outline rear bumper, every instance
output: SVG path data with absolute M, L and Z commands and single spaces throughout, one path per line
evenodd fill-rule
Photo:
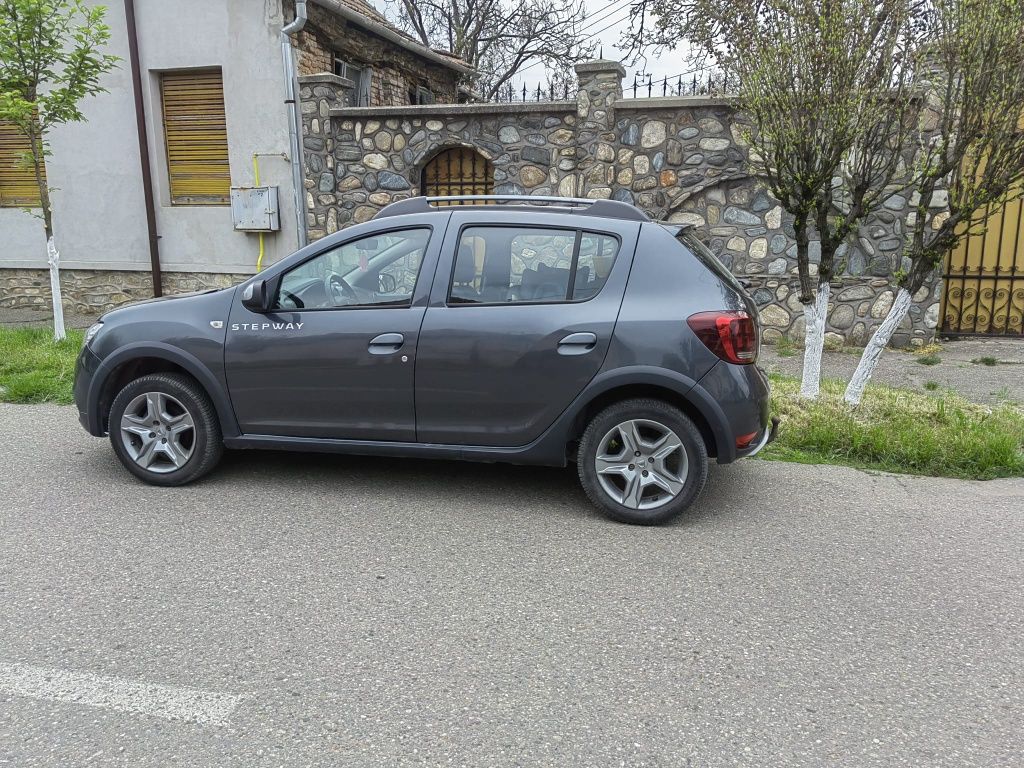
M 725 464 L 754 454 L 774 439 L 775 429 L 770 413 L 770 385 L 766 375 L 755 365 L 735 365 L 720 360 L 698 383 L 697 387 L 706 392 L 718 413 L 722 428 L 716 435 L 718 464 Z
M 754 447 L 754 448 L 742 454 L 742 457 L 747 458 L 754 456 L 776 439 L 780 421 L 779 417 L 772 417 L 770 424 L 764 431 L 763 435 Z

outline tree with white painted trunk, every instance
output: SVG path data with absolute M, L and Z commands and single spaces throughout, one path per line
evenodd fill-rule
M 893 276 L 897 293 L 888 315 L 871 338 L 844 395 L 848 404 L 858 405 L 882 353 L 911 307 L 913 295 L 932 280 L 936 269 L 962 237 L 984 231 L 989 206 L 1009 197 L 1024 195 L 1024 19 L 1024 0 L 930 0 L 919 7 L 915 29 L 919 54 L 918 69 L 925 88 L 924 105 L 909 189 L 915 204 L 901 266 Z
M 639 0 L 637 18 L 655 17 L 652 45 L 665 45 L 672 39 L 686 39 L 724 71 L 729 81 L 738 83 L 737 106 L 751 122 L 748 138 L 752 168 L 793 219 L 800 301 L 804 308 L 806 338 L 801 396 L 814 399 L 818 394 L 831 280 L 837 271 L 836 253 L 840 245 L 858 232 L 860 223 L 883 203 L 888 189 L 902 169 L 901 154 L 917 102 L 907 97 L 911 77 L 905 46 L 910 15 L 908 0 Z M 810 256 L 815 233 L 821 249 L 816 265 Z
M 38 187 L 42 222 L 45 231 L 53 304 L 55 341 L 65 338 L 59 271 L 59 254 L 54 235 L 52 200 L 43 169 L 46 157 L 50 155 L 49 132 L 54 126 L 85 120 L 79 106 L 83 99 L 104 92 L 99 78 L 115 66 L 119 59 L 101 52 L 111 35 L 104 21 L 105 7 L 87 7 L 81 0 L 0 0 L 0 120 L 11 124 L 27 138 L 29 150 L 21 160 L 34 170 Z

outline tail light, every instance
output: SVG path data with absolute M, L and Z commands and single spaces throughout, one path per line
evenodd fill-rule
M 749 364 L 756 361 L 758 349 L 757 330 L 753 320 L 745 311 L 713 311 L 694 314 L 687 321 L 688 325 L 702 342 L 719 358 L 733 364 Z

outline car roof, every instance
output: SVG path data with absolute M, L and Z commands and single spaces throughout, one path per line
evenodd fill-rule
M 448 211 L 453 203 L 471 205 L 473 211 L 482 213 L 514 205 L 517 211 L 540 213 L 562 213 L 601 218 L 648 222 L 652 221 L 644 212 L 630 204 L 612 200 L 562 197 L 513 195 L 457 195 L 453 196 L 425 197 L 421 196 L 398 201 L 383 208 L 373 219 L 378 219 L 403 215 Z

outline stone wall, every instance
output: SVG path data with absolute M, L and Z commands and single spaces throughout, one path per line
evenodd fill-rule
M 319 238 L 350 224 L 368 220 L 386 204 L 419 193 L 421 169 L 440 150 L 454 146 L 472 146 L 494 165 L 495 193 L 577 196 L 614 199 L 636 204 L 655 218 L 691 225 L 734 274 L 746 281 L 761 310 L 765 340 L 803 336 L 804 320 L 800 303 L 792 222 L 759 179 L 750 174 L 745 120 L 726 99 L 695 97 L 623 99 L 621 85 L 624 69 L 616 62 L 597 61 L 579 65 L 580 87 L 575 101 L 516 104 L 439 105 L 401 108 L 345 108 L 343 96 L 327 87 L 304 83 L 307 211 L 310 238 Z M 839 251 L 827 331 L 830 339 L 862 345 L 890 307 L 894 295 L 887 278 L 898 268 L 912 202 L 895 193 Z M 894 344 L 921 344 L 934 337 L 942 285 L 936 280 L 920 291 L 904 325 L 894 337 Z M 817 241 L 811 243 L 812 262 L 820 252 Z
M 61 283 L 65 312 L 85 315 L 98 314 L 125 303 L 152 298 L 152 280 L 150 271 L 76 270 L 61 270 Z M 48 309 L 51 305 L 49 269 L 2 269 L 0 273 L 0 309 Z M 171 295 L 232 286 L 251 276 L 240 274 L 195 273 L 164 272 L 162 276 L 163 293 Z
M 309 22 L 298 38 L 298 67 L 300 75 L 334 73 L 334 55 L 336 50 L 347 62 L 360 67 L 370 67 L 373 71 L 368 94 L 358 93 L 352 103 L 364 103 L 367 95 L 371 106 L 393 106 L 410 104 L 410 92 L 421 86 L 428 88 L 439 102 L 457 102 L 458 72 L 420 57 L 398 45 L 370 33 L 322 7 L 311 3 L 308 7 Z

